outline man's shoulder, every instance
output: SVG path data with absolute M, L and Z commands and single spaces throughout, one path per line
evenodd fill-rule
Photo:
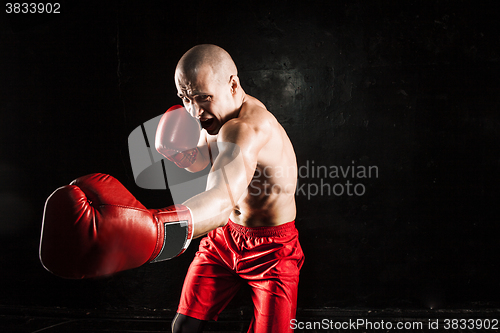
M 237 117 L 230 120 L 221 128 L 218 141 L 240 141 L 254 140 L 266 142 L 273 130 L 273 124 L 277 121 L 274 117 L 265 107 L 262 103 L 255 99 L 256 102 L 244 103 Z
M 271 130 L 270 126 L 276 122 L 276 119 L 272 113 L 268 111 L 264 104 L 258 100 L 252 97 L 248 101 L 243 104 L 238 117 L 231 120 L 235 125 L 238 124 L 244 127 L 248 126 L 257 131 L 266 130 Z

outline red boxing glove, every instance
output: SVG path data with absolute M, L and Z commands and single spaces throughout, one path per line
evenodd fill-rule
M 182 168 L 188 167 L 194 163 L 198 152 L 197 147 L 201 129 L 199 122 L 187 112 L 185 108 L 179 105 L 177 105 L 168 109 L 162 117 L 158 125 L 155 138 L 155 146 L 157 151 L 178 166 Z
M 184 205 L 175 205 L 162 209 L 148 210 L 117 180 L 111 176 L 103 174 L 91 174 L 77 179 L 70 184 L 57 189 L 47 200 L 45 206 L 40 244 L 40 260 L 46 269 L 56 275 L 66 278 L 86 278 L 102 276 L 137 267 L 149 262 L 154 262 L 173 258 L 184 252 L 192 238 L 193 232 L 192 212 Z

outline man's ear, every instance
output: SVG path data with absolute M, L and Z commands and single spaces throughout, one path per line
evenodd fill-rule
M 230 80 L 231 92 L 234 96 L 235 95 L 237 91 L 240 87 L 240 83 L 239 78 L 237 75 L 231 75 Z

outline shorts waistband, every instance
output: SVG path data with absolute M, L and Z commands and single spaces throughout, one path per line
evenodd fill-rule
M 253 228 L 240 225 L 235 223 L 229 219 L 228 223 L 228 227 L 234 231 L 243 235 L 255 237 L 261 237 L 278 236 L 287 235 L 291 231 L 296 231 L 295 225 L 295 221 L 288 222 L 277 226 L 261 227 L 253 227 Z

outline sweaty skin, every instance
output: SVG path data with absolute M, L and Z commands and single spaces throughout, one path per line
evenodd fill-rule
M 192 116 L 200 119 L 203 128 L 198 145 L 199 154 L 195 163 L 186 170 L 193 172 L 200 171 L 213 162 L 208 178 L 206 191 L 182 203 L 191 209 L 194 220 L 194 238 L 199 237 L 218 227 L 226 224 L 229 218 L 236 223 L 248 227 L 277 226 L 294 220 L 296 215 L 295 192 L 297 177 L 297 165 L 293 147 L 285 131 L 275 118 L 259 100 L 246 94 L 240 84 L 236 67 L 228 53 L 215 45 L 198 45 L 187 52 L 178 63 L 175 75 L 175 81 L 179 96 Z

